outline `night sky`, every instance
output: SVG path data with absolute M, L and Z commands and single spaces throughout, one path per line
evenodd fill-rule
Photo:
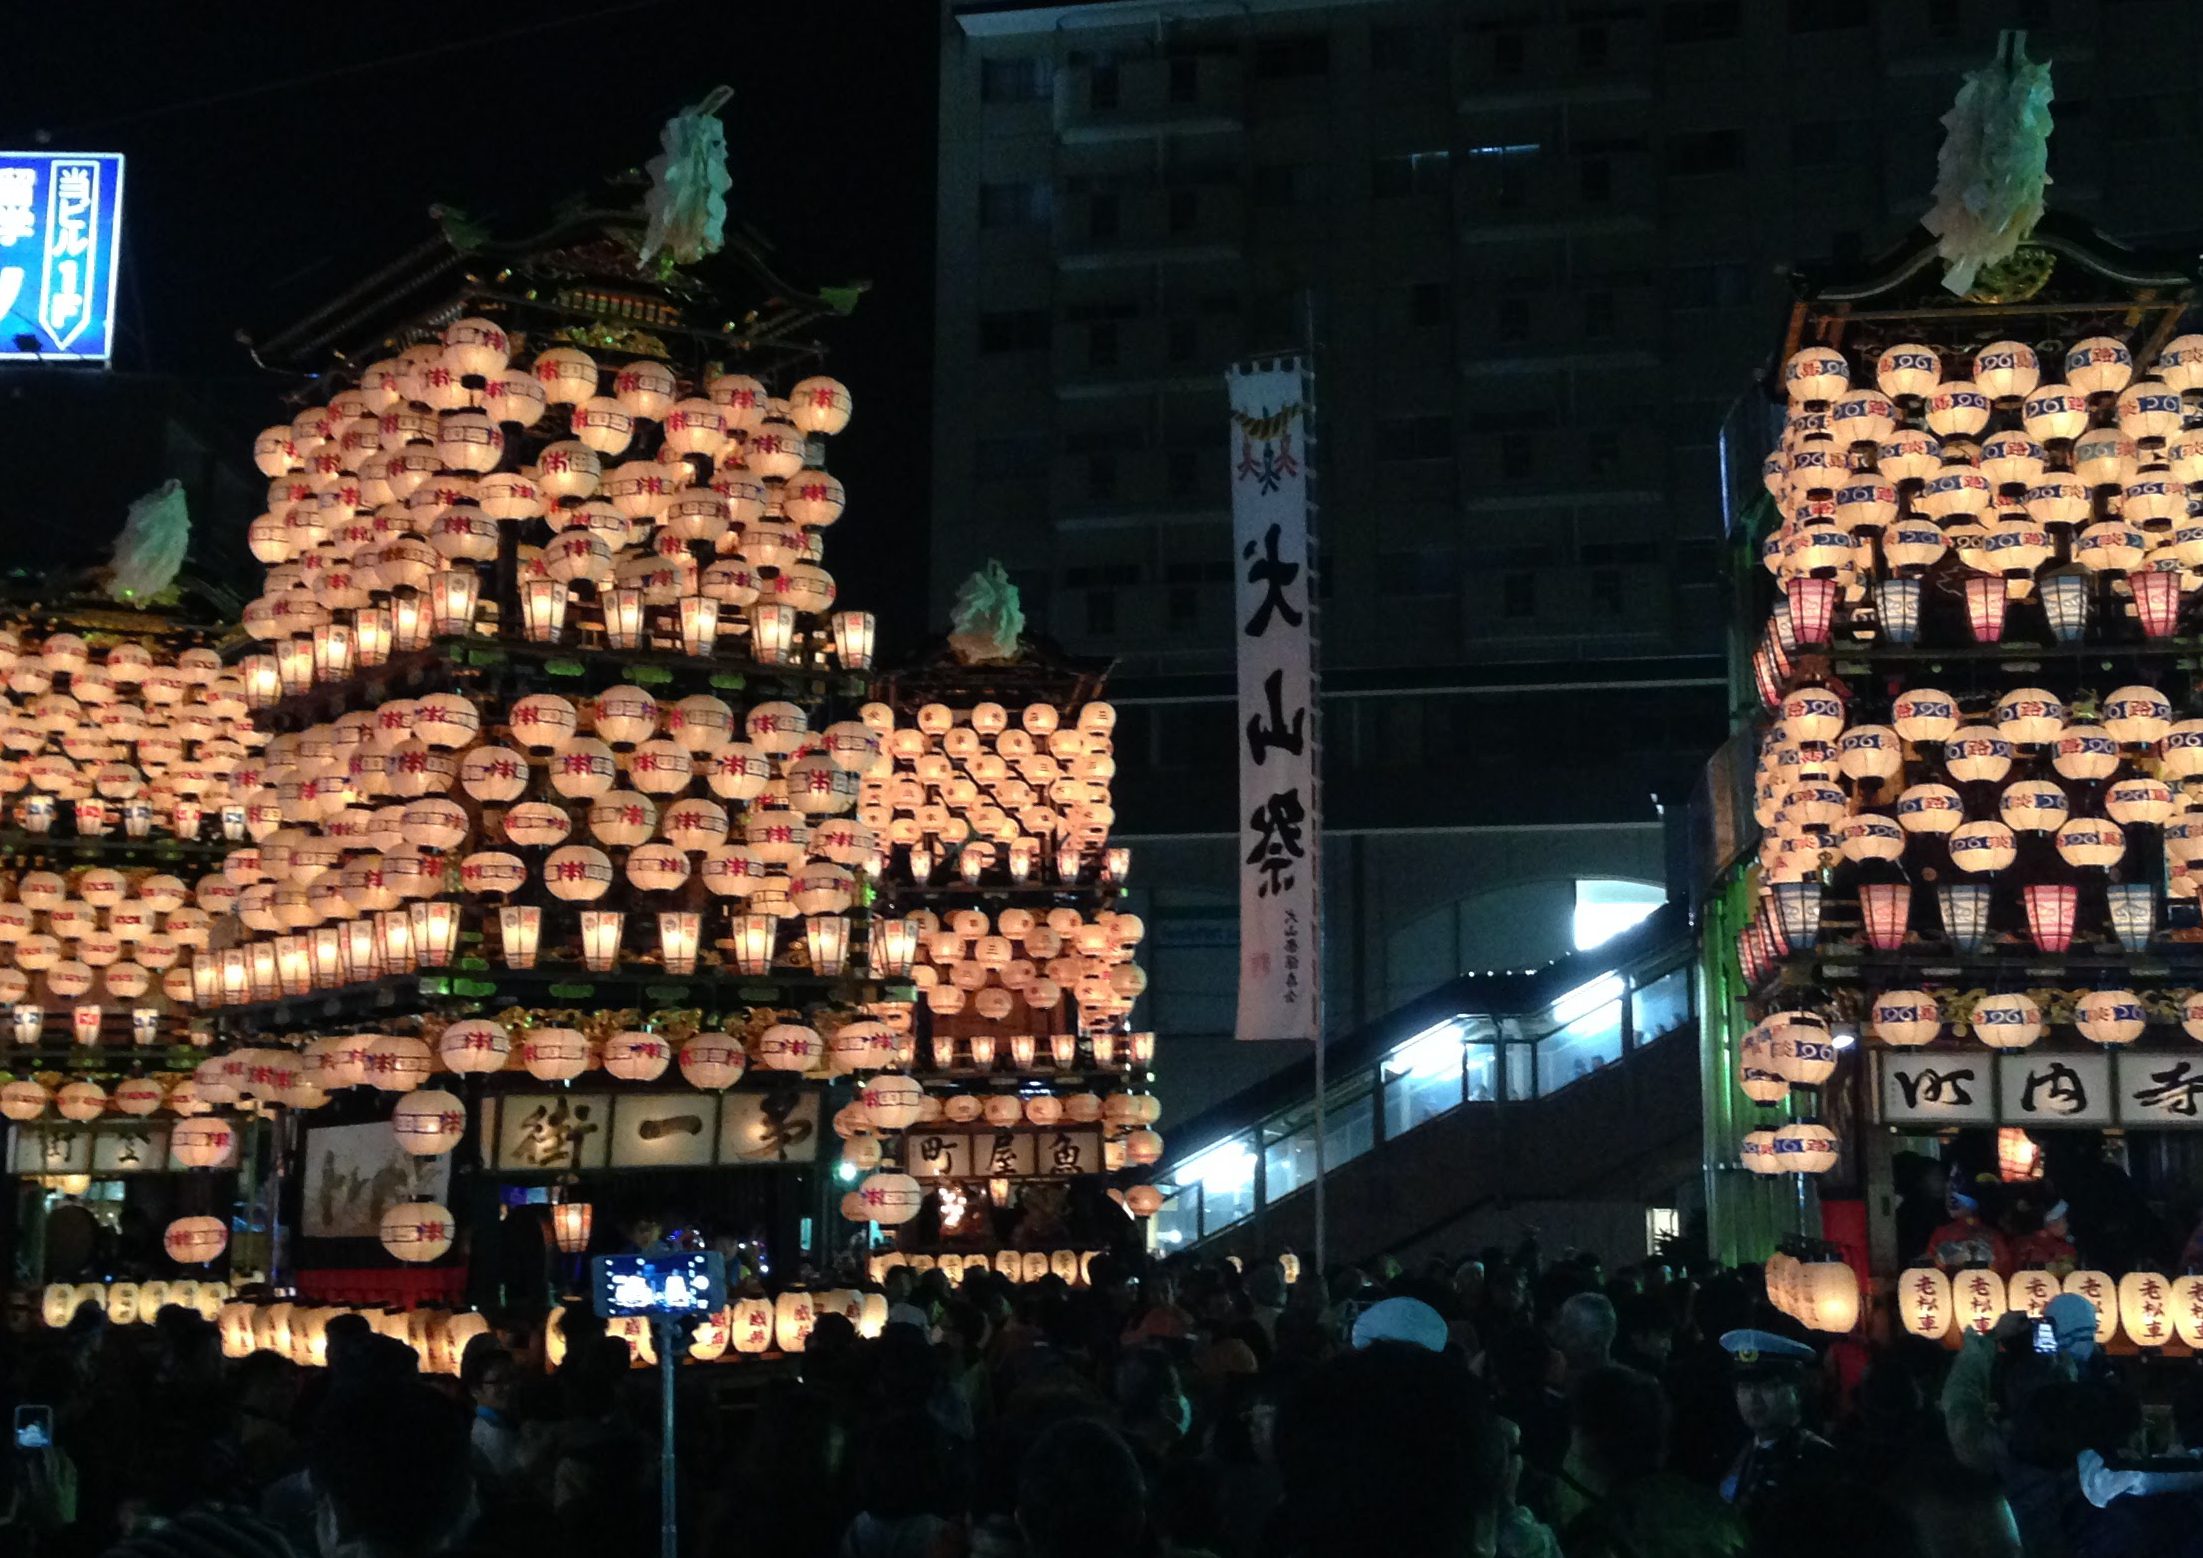
M 721 83 L 729 85 L 730 213 L 776 243 L 775 269 L 799 287 L 869 279 L 874 287 L 851 318 L 822 325 L 831 371 L 852 385 L 858 416 L 832 452 L 852 505 L 827 554 L 845 602 L 881 612 L 884 650 L 909 650 L 925 627 L 922 594 L 929 444 L 936 9 L 896 0 L 787 7 L 574 1 L 507 8 L 385 3 L 373 7 L 70 5 L 17 21 L 0 109 L 0 146 L 123 152 L 128 157 L 117 376 L 166 380 L 232 435 L 222 452 L 254 487 L 249 434 L 279 416 L 286 379 L 262 374 L 234 338 L 241 328 L 263 338 L 432 233 L 428 206 L 442 202 L 508 231 L 655 154 L 663 120 Z M 42 502 L 35 544 L 82 562 L 99 557 L 148 471 L 144 450 L 71 477 L 64 513 Z M 54 433 L 53 407 L 93 408 L 91 398 L 52 387 L 53 371 L 0 371 L 0 452 L 36 459 L 20 440 Z M 195 526 L 245 527 L 249 512 L 195 515 Z M 115 389 L 142 402 L 162 387 L 143 382 Z M 25 415 L 26 396 L 43 398 L 49 415 Z

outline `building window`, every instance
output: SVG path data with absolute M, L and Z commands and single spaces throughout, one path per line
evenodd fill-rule
M 1196 323 L 1190 320 L 1171 320 L 1166 329 L 1166 352 L 1169 363 L 1180 364 L 1190 362 L 1197 356 L 1199 348 L 1199 332 Z
M 1612 187 L 1612 168 L 1609 160 L 1603 156 L 1587 158 L 1579 165 L 1579 193 L 1586 202 L 1602 203 L 1610 199 Z
M 1198 194 L 1194 189 L 1171 189 L 1168 194 L 1167 217 L 1169 231 L 1173 234 L 1184 234 L 1193 231 L 1197 224 L 1199 207 Z
M 1666 274 L 1665 292 L 1669 306 L 1676 309 L 1726 307 L 1748 302 L 1751 292 L 1751 268 L 1743 263 L 1717 263 L 1705 265 L 1678 267 Z
M 1526 55 L 1526 40 L 1522 33 L 1515 31 L 1503 31 L 1493 35 L 1492 46 L 1493 71 L 1495 75 L 1504 78 L 1516 78 L 1523 73 Z
M 1119 208 L 1117 196 L 1112 193 L 1099 193 L 1090 197 L 1088 209 L 1088 236 L 1094 240 L 1109 240 L 1117 237 Z
M 1185 631 L 1198 626 L 1200 615 L 1200 592 L 1196 587 L 1188 585 L 1172 585 L 1167 592 L 1167 614 L 1169 627 L 1174 630 Z
M 1118 338 L 1116 326 L 1111 322 L 1100 322 L 1088 326 L 1088 368 L 1115 368 L 1118 363 Z
M 1793 167 L 1802 168 L 1834 166 L 1842 163 L 1857 150 L 1855 136 L 1859 127 L 1856 121 L 1814 121 L 1794 124 L 1790 127 L 1790 159 Z M 2069 105 L 2060 103 L 2060 119 L 2069 118 Z
M 1049 184 L 1044 180 L 981 184 L 980 192 L 980 227 L 987 229 L 1047 227 L 1051 214 L 1051 194 Z
M 1044 433 L 995 435 L 979 438 L 974 445 L 974 476 L 980 480 L 996 480 L 1034 477 L 1046 473 L 1049 457 L 1049 440 Z
M 1372 68 L 1382 70 L 1398 70 L 1412 67 L 1419 55 L 1421 34 L 1414 27 L 1401 25 L 1381 25 L 1372 28 L 1370 50 Z
M 1671 0 L 1662 13 L 1663 40 L 1670 43 L 1691 43 L 1717 41 L 1738 37 L 1741 31 L 1741 0 Z
M 1451 458 L 1454 449 L 1451 418 L 1442 413 L 1382 419 L 1378 422 L 1376 432 L 1377 459 L 1385 461 L 1407 461 Z
M 1089 106 L 1095 110 L 1113 110 L 1119 106 L 1120 86 L 1118 69 L 1114 60 L 1096 60 L 1089 69 Z
M 1258 78 L 1275 80 L 1321 75 L 1328 72 L 1328 38 L 1320 34 L 1264 40 L 1256 45 L 1254 67 Z
M 1712 129 L 1675 134 L 1669 137 L 1666 147 L 1666 163 L 1669 174 L 1688 176 L 1733 171 L 1741 161 L 1741 139 L 1734 129 Z
M 1621 571 L 1613 568 L 1600 568 L 1592 570 L 1590 577 L 1591 604 L 1598 613 L 1611 616 L 1620 615 L 1623 610 L 1623 589 Z
M 1537 598 L 1536 575 L 1529 573 L 1518 572 L 1506 574 L 1502 581 L 1502 615 L 1508 619 L 1521 620 L 1535 617 L 1537 613 Z
M 1520 480 L 1531 476 L 1535 469 L 1535 441 L 1529 433 L 1509 432 L 1500 438 L 1500 466 L 1503 479 Z
M 1288 163 L 1269 163 L 1255 165 L 1251 177 L 1252 194 L 1256 204 L 1263 207 L 1284 207 L 1293 205 L 1297 200 L 1298 166 Z
M 1871 14 L 1855 0 L 1788 0 L 1788 28 L 1792 33 L 1814 32 L 1841 29 L 1866 25 Z
M 978 350 L 983 355 L 998 355 L 1019 352 L 1046 350 L 1050 344 L 1052 329 L 1048 313 L 1038 309 L 981 313 L 978 323 Z
M 1527 341 L 1530 334 L 1530 308 L 1528 298 L 1518 294 L 1503 294 L 1496 301 L 1495 337 L 1501 344 L 1519 344 Z
M 1609 33 L 1604 25 L 1586 25 L 1578 28 L 1576 35 L 1576 57 L 1579 67 L 1587 69 L 1605 68 L 1609 60 Z
M 1198 61 L 1190 57 L 1180 57 L 1169 60 L 1168 89 L 1169 101 L 1175 105 L 1187 105 L 1197 101 L 1199 94 L 1199 74 Z
M 1450 153 L 1445 149 L 1381 157 L 1373 163 L 1372 184 L 1373 194 L 1380 198 L 1396 197 L 1414 193 L 1436 193 L 1446 190 L 1450 168 Z
M 1419 326 L 1442 326 L 1451 322 L 1451 289 L 1446 282 L 1418 282 L 1408 285 L 1408 315 L 1412 324 Z
M 1584 336 L 1588 339 L 1601 340 L 1611 338 L 1615 331 L 1615 297 L 1611 291 L 1597 290 L 1582 294 Z
M 1052 92 L 1052 73 L 1049 61 L 1040 57 L 983 60 L 981 66 L 981 99 L 987 103 L 1026 103 L 1047 99 Z

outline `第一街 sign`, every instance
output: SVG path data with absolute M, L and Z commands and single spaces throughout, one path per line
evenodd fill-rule
M 124 160 L 119 154 L 0 150 L 0 360 L 105 361 L 112 356 L 115 287 L 118 275 Z

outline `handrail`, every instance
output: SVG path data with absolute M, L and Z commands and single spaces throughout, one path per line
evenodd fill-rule
M 1695 1014 L 1695 983 L 1685 980 L 1681 1021 L 1651 1035 L 1634 1032 L 1640 994 L 1694 963 L 1694 946 L 1682 914 L 1670 905 L 1635 930 L 1530 974 L 1457 981 L 1408 1004 L 1332 1049 L 1350 1049 L 1358 1058 L 1325 1085 L 1334 1115 L 1343 1107 L 1367 1109 L 1367 1141 L 1327 1165 L 1336 1170 L 1474 1102 L 1502 1107 L 1552 1097 L 1580 1078 L 1552 1081 L 1538 1075 L 1547 1043 L 1583 1035 L 1586 1018 L 1612 1010 L 1614 1057 L 1596 1057 L 1588 1076 L 1603 1075 Z M 1273 1193 L 1268 1185 L 1271 1152 L 1308 1128 L 1300 1116 L 1314 1105 L 1312 1068 L 1304 1067 L 1250 1089 L 1199 1117 L 1187 1135 L 1198 1145 L 1176 1155 L 1152 1177 L 1171 1197 L 1156 1220 L 1162 1242 L 1174 1250 L 1194 1247 L 1288 1200 L 1311 1182 L 1302 1179 Z M 1408 1046 L 1428 1042 L 1453 1025 L 1460 1044 L 1459 1092 L 1453 1101 L 1391 1132 L 1386 1098 L 1393 1087 L 1426 1087 L 1445 1072 L 1424 1066 L 1387 1078 L 1384 1071 Z M 1492 1079 L 1491 1098 L 1470 1098 L 1471 1077 L 1481 1071 Z M 1519 1090 L 1510 1057 L 1529 1051 L 1527 1087 Z M 1600 998 L 1579 1011 L 1566 1010 L 1567 998 L 1597 989 Z M 1526 1033 L 1525 1023 L 1551 1018 L 1551 1027 Z M 1174 1216 L 1171 1208 L 1190 1193 L 1194 1202 Z M 1191 1229 L 1182 1226 L 1184 1210 L 1191 1211 Z

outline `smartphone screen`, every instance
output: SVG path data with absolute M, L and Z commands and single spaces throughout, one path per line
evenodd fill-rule
M 2039 1319 L 2034 1322 L 2033 1341 L 2033 1349 L 2037 1354 L 2053 1355 L 2057 1352 L 2054 1330 L 2051 1322 L 2046 1319 Z
M 22 1405 L 17 1408 L 15 1416 L 15 1443 L 19 1450 L 45 1449 L 53 1445 L 51 1407 L 40 1405 Z

